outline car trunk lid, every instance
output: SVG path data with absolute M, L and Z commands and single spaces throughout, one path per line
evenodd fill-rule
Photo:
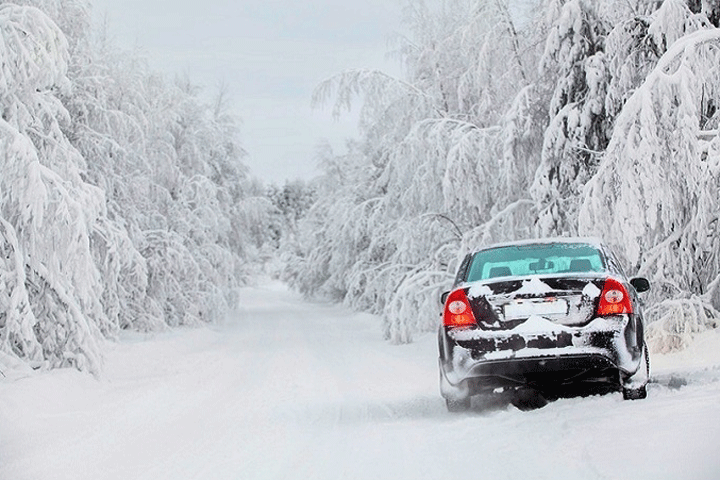
M 569 276 L 555 275 L 553 276 L 534 276 L 493 281 L 475 282 L 468 287 L 467 296 L 480 328 L 488 330 L 507 330 L 512 329 L 523 323 L 529 318 L 539 316 L 559 325 L 574 326 L 584 325 L 593 318 L 598 299 L 601 293 L 605 278 L 594 275 L 577 275 Z

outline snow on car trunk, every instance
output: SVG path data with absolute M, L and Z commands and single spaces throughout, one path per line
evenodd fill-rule
M 509 278 L 498 281 L 475 282 L 469 285 L 467 296 L 474 314 L 481 327 L 488 330 L 503 329 L 512 329 L 533 316 L 541 316 L 563 325 L 580 325 L 586 323 L 592 318 L 597 300 L 605 279 L 594 274 L 564 275 Z
M 19 480 L 362 479 L 521 478 L 548 479 L 609 478 L 660 479 L 717 479 L 720 466 L 716 447 L 720 442 L 720 334 L 710 331 L 689 350 L 673 355 L 653 355 L 653 378 L 647 400 L 626 403 L 617 395 L 559 400 L 540 410 L 522 413 L 496 397 L 479 398 L 467 415 L 449 415 L 438 392 L 436 336 L 428 333 L 412 345 L 394 346 L 382 341 L 378 317 L 353 313 L 336 306 L 306 303 L 278 284 L 241 291 L 243 309 L 218 327 L 144 335 L 127 335 L 110 349 L 102 377 L 97 379 L 71 370 L 36 372 L 4 367 L 7 378 L 0 377 L 0 479 Z

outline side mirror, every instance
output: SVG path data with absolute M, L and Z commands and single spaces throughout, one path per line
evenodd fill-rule
M 441 304 L 444 305 L 450 293 L 448 290 L 447 292 L 443 292 L 440 297 Z
M 630 283 L 635 289 L 639 293 L 647 291 L 650 289 L 650 285 L 649 281 L 645 278 L 639 277 L 630 279 Z

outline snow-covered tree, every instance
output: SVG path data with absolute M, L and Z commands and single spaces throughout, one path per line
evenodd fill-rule
M 110 210 L 119 218 L 135 249 L 124 252 L 123 267 L 115 272 L 124 275 L 145 272 L 146 282 L 129 282 L 121 303 L 131 308 L 118 309 L 125 318 L 118 323 L 123 327 L 150 328 L 160 320 L 172 325 L 214 320 L 233 303 L 233 291 L 243 276 L 243 260 L 252 248 L 258 216 L 269 210 L 268 202 L 255 201 L 241 159 L 244 153 L 238 144 L 234 119 L 226 114 L 222 92 L 214 104 L 207 105 L 199 100 L 197 88 L 185 79 L 169 84 L 132 58 L 116 53 L 115 63 L 104 64 L 97 60 L 79 66 L 76 81 L 84 86 L 84 94 L 70 99 L 76 122 L 69 133 L 87 158 L 93 158 L 91 178 L 108 191 Z M 146 290 L 138 297 L 134 285 Z M 113 57 L 105 51 L 103 58 Z
M 267 226 L 270 230 L 270 235 L 277 248 L 291 247 L 297 240 L 298 223 L 306 214 L 316 199 L 316 188 L 302 180 L 286 182 L 282 188 L 272 183 L 267 189 L 267 195 L 275 210 L 272 222 Z
M 623 251 L 633 269 L 651 277 L 655 286 L 653 300 L 658 303 L 651 313 L 660 320 L 651 328 L 665 330 L 658 347 L 676 347 L 679 338 L 666 333 L 682 334 L 686 328 L 697 329 L 699 325 L 715 325 L 719 304 L 716 290 L 720 273 L 718 218 L 720 211 L 717 193 L 719 188 L 718 123 L 717 105 L 720 101 L 720 29 L 702 28 L 676 39 L 641 85 L 628 100 L 617 119 L 612 139 L 598 171 L 585 190 L 579 219 L 581 232 L 600 234 Z
M 651 277 L 656 286 L 649 298 L 651 320 L 663 317 L 648 328 L 655 347 L 683 344 L 683 333 L 713 326 L 720 303 L 717 238 L 718 66 L 716 34 L 720 9 L 713 2 L 626 0 L 550 0 L 527 12 L 542 13 L 517 28 L 506 2 L 441 2 L 435 11 L 423 2 L 410 2 L 410 29 L 414 35 L 399 48 L 406 74 L 400 80 L 378 72 L 354 71 L 336 76 L 320 86 L 316 99 L 334 98 L 337 114 L 357 96 L 362 97 L 361 139 L 345 157 L 327 156 L 325 178 L 335 188 L 319 191 L 318 200 L 301 226 L 301 242 L 290 268 L 296 286 L 306 293 L 328 293 L 356 308 L 382 313 L 388 339 L 407 342 L 415 331 L 433 328 L 436 320 L 422 317 L 417 312 L 437 312 L 431 305 L 454 268 L 456 253 L 497 241 L 543 235 L 586 233 L 601 236 L 622 250 L 632 270 Z
M 523 214 L 533 207 L 522 190 L 508 190 L 505 185 L 524 186 L 529 183 L 510 172 L 517 167 L 526 172 L 538 156 L 525 159 L 521 156 L 536 140 L 531 138 L 537 131 L 530 119 L 539 113 L 530 85 L 535 63 L 530 42 L 518 33 L 507 1 L 482 2 L 454 0 L 440 3 L 435 10 L 420 0 L 409 4 L 408 19 L 413 38 L 402 41 L 399 50 L 407 74 L 396 79 L 380 72 L 350 71 L 326 81 L 317 89 L 316 102 L 334 98 L 336 114 L 359 96 L 363 99 L 360 128 L 364 138 L 344 157 L 326 159 L 326 175 L 334 178 L 325 182 L 339 186 L 330 192 L 319 191 L 319 200 L 306 219 L 305 251 L 301 251 L 289 269 L 302 292 L 330 294 L 354 307 L 384 314 L 386 337 L 395 342 L 409 342 L 414 332 L 435 328 L 435 305 L 457 262 L 457 251 L 465 234 L 482 235 L 479 229 L 506 208 L 517 213 L 516 222 L 495 222 L 482 231 L 487 239 L 527 230 L 533 219 Z M 524 126 L 531 126 L 529 133 L 519 132 Z M 502 234 L 500 226 L 512 227 Z
M 217 320 L 235 303 L 235 288 L 244 280 L 261 244 L 268 239 L 263 225 L 273 208 L 257 183 L 247 177 L 235 119 L 227 113 L 227 96 L 222 91 L 211 104 L 200 100 L 197 88 L 184 78 L 172 83 L 151 72 L 143 60 L 114 49 L 108 41 L 92 42 L 89 26 L 89 4 L 80 0 L 25 0 L 23 5 L 0 2 L 0 110 L 0 158 L 3 174 L 0 178 L 0 247 L 5 256 L 0 264 L 0 289 L 8 294 L 0 302 L 0 350 L 43 366 L 71 366 L 96 372 L 101 365 L 101 341 L 122 329 L 152 329 Z
M 598 3 L 585 0 L 570 0 L 566 2 L 552 2 L 548 9 L 548 22 L 551 26 L 546 42 L 541 64 L 545 82 L 554 86 L 548 109 L 550 123 L 545 132 L 542 150 L 542 161 L 533 185 L 533 195 L 540 209 L 538 232 L 543 235 L 575 234 L 578 196 L 584 184 L 594 172 L 597 165 L 597 157 L 607 144 L 610 123 L 605 111 L 605 101 L 607 81 L 607 70 L 604 42 L 610 27 L 598 12 Z
M 95 226 L 105 215 L 104 192 L 84 181 L 85 161 L 63 134 L 62 126 L 70 121 L 69 114 L 57 97 L 71 88 L 67 75 L 69 56 L 67 40 L 56 24 L 37 8 L 3 4 L 0 8 L 0 56 L 3 60 L 0 70 L 0 158 L 3 174 L 0 178 L 0 213 L 6 261 L 2 287 L 11 297 L 0 328 L 3 349 L 30 360 L 56 366 L 70 365 L 94 370 L 99 364 L 98 338 L 108 319 L 101 305 L 102 281 L 91 252 L 91 240 Z

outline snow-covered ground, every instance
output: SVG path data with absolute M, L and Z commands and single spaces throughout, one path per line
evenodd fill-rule
M 681 479 L 719 479 L 720 466 L 720 333 L 708 332 L 683 353 L 652 357 L 654 382 L 645 401 L 624 402 L 619 395 L 559 400 L 540 410 L 524 413 L 502 403 L 477 407 L 469 414 L 449 415 L 438 392 L 436 338 L 429 334 L 406 346 L 393 346 L 381 340 L 378 318 L 329 305 L 306 303 L 279 284 L 242 290 L 244 309 L 221 326 L 149 335 L 130 334 L 111 346 L 100 379 L 66 369 L 40 373 L 4 366 L 6 377 L 0 379 L 0 480 L 363 479 Z

